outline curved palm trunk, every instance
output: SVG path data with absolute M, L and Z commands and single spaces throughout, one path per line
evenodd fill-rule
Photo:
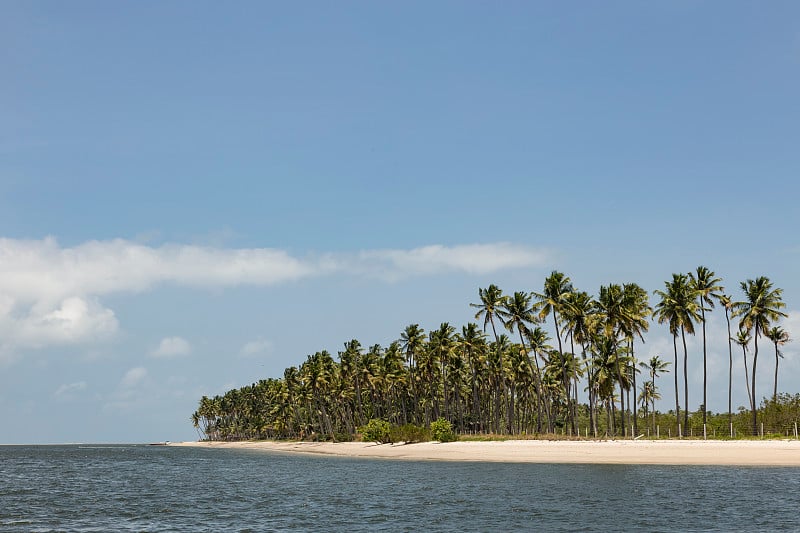
M 753 397 L 751 392 L 747 362 L 746 355 L 746 345 L 742 345 L 743 353 L 743 359 L 745 376 L 745 380 L 746 388 L 748 399 L 748 403 L 751 410 L 754 409 L 754 404 Z
M 683 326 L 681 326 L 681 332 L 684 354 L 684 363 L 683 367 L 684 379 L 684 426 L 684 432 L 688 424 L 688 413 L 689 409 L 688 394 L 688 353 L 686 345 L 685 334 L 685 330 Z

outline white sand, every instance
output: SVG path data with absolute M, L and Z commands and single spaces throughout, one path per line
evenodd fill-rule
M 800 466 L 800 440 L 746 441 L 661 440 L 657 441 L 610 440 L 604 441 L 565 441 L 517 440 L 509 441 L 397 444 L 393 445 L 355 442 L 346 443 L 279 442 L 269 441 L 229 442 L 187 442 L 169 444 L 173 446 L 192 446 L 214 448 L 259 449 L 283 452 L 306 453 L 350 457 L 419 460 L 510 462 L 597 464 L 727 465 L 796 466 Z

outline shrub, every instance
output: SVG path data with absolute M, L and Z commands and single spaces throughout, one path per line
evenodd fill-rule
M 449 442 L 457 440 L 457 436 L 453 430 L 452 425 L 449 421 L 443 418 L 440 418 L 431 423 L 431 434 L 433 439 L 442 442 Z
M 404 442 L 408 444 L 430 440 L 430 433 L 426 428 L 414 425 L 415 424 L 405 424 L 401 426 L 393 426 L 390 431 L 390 437 L 393 442 Z
M 390 436 L 390 426 L 388 422 L 380 419 L 371 419 L 367 424 L 359 429 L 359 431 L 362 435 L 362 441 L 367 442 L 376 442 L 380 444 L 389 443 L 393 442 Z

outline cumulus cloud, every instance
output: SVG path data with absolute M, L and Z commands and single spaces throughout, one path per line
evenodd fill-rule
M 148 373 L 145 367 L 135 367 L 128 370 L 120 381 L 120 387 L 123 389 L 128 389 L 133 388 L 140 384 L 147 376 Z
M 263 354 L 268 353 L 272 350 L 272 344 L 269 340 L 258 339 L 257 340 L 251 341 L 243 345 L 239 354 L 245 357 L 250 357 Z
M 161 340 L 158 347 L 151 352 L 152 357 L 164 358 L 168 358 L 184 356 L 191 353 L 191 346 L 187 340 L 177 336 L 175 337 L 168 337 Z
M 45 346 L 94 341 L 112 336 L 120 327 L 113 310 L 103 307 L 99 298 L 114 293 L 147 291 L 163 283 L 203 288 L 247 285 L 266 286 L 292 282 L 313 277 L 338 274 L 357 275 L 392 281 L 414 276 L 454 273 L 485 274 L 506 269 L 542 266 L 549 258 L 549 253 L 532 247 L 503 243 L 448 246 L 436 245 L 404 250 L 397 249 L 369 250 L 348 254 L 330 253 L 296 257 L 283 250 L 266 248 L 226 249 L 206 246 L 169 244 L 156 247 L 128 240 L 89 241 L 72 247 L 61 247 L 53 237 L 38 240 L 0 239 L 0 355 L 16 348 L 40 348 Z M 180 355 L 180 343 L 170 347 L 169 342 L 163 351 L 156 350 L 153 355 Z

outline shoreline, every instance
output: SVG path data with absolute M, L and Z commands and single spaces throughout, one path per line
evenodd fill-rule
M 240 441 L 234 442 L 202 441 L 171 443 L 166 445 L 220 449 L 257 450 L 341 457 L 425 461 L 498 462 L 515 463 L 667 465 L 762 466 L 779 466 L 800 467 L 800 440 L 740 441 L 666 440 L 644 441 L 618 440 L 578 441 L 507 440 L 503 441 L 460 441 L 448 443 L 429 442 L 409 444 L 382 444 L 359 442 Z

